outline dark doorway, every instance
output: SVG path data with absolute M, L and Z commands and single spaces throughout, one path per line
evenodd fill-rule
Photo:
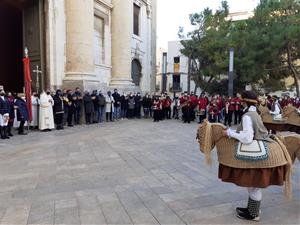
M 142 74 L 142 68 L 140 63 L 137 59 L 133 59 L 135 60 L 132 60 L 132 72 L 131 70 L 132 75 L 132 79 L 135 85 L 138 86 L 140 85 L 140 81 Z
M 0 85 L 3 85 L 6 91 L 23 92 L 24 82 L 23 62 L 22 61 L 24 48 L 27 47 L 29 51 L 29 57 L 31 62 L 30 66 L 31 73 L 32 87 L 33 91 L 36 91 L 37 87 L 43 88 L 44 79 L 45 73 L 37 79 L 37 75 L 33 71 L 38 65 L 41 70 L 45 67 L 42 55 L 43 55 L 43 20 L 42 22 L 43 14 L 43 0 L 0 0 L 0 33 L 1 31 L 0 40 Z
M 22 92 L 24 84 L 23 66 L 22 62 L 23 50 L 22 52 L 23 47 L 22 16 L 22 10 L 19 8 L 13 6 L 2 1 L 0 1 L 0 59 L 0 85 L 3 85 L 6 91 L 11 91 Z

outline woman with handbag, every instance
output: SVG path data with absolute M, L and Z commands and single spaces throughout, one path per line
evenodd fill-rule
M 271 185 L 282 185 L 285 178 L 284 174 L 285 172 L 283 167 L 269 168 L 248 168 L 243 169 L 230 167 L 220 164 L 219 171 L 219 177 L 222 181 L 234 183 L 239 186 L 247 187 L 249 195 L 248 202 L 248 206 L 245 208 L 236 208 L 237 217 L 248 220 L 259 221 L 260 205 L 262 198 L 262 193 L 261 188 L 265 188 Z M 268 131 L 264 126 L 256 106 L 258 102 L 256 94 L 251 91 L 247 91 L 242 94 L 242 99 L 243 105 L 247 108 L 240 124 L 236 131 L 230 129 L 224 130 L 223 135 L 232 138 L 239 140 L 239 146 L 247 146 L 244 148 L 249 148 L 253 144 L 269 140 Z M 247 158 L 238 154 L 239 151 L 237 147 L 235 158 L 243 163 L 243 159 L 248 161 L 247 163 L 256 161 L 254 160 L 266 160 L 268 156 L 268 152 L 266 149 L 264 155 L 256 155 L 252 158 Z M 253 152 L 260 150 L 260 145 L 253 145 L 256 146 Z M 274 170 L 278 170 L 275 173 L 274 177 Z

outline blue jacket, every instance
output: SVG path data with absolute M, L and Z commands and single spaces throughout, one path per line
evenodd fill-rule
M 17 120 L 20 121 L 28 121 L 29 118 L 28 111 L 26 103 L 23 99 L 17 98 L 15 102 L 15 105 L 18 106 L 17 113 Z
M 0 113 L 1 115 L 8 114 L 10 109 L 10 106 L 8 101 L 6 97 L 4 97 L 4 101 L 0 95 Z

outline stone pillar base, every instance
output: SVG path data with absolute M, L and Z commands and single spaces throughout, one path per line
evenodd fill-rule
M 119 93 L 124 92 L 140 92 L 140 87 L 136 86 L 135 85 L 132 81 L 131 79 L 116 77 L 117 78 L 112 78 L 110 83 L 109 86 L 110 87 L 113 89 L 116 88 L 119 90 Z
M 96 81 L 96 77 L 94 74 L 82 73 L 67 73 L 65 79 L 64 78 L 62 87 L 65 89 L 70 89 L 74 90 L 77 86 L 78 87 L 83 91 L 88 91 L 99 90 L 100 84 L 100 83 L 97 79 Z
M 112 78 L 110 84 L 111 87 L 129 87 L 127 88 L 135 87 L 135 86 L 131 79 L 119 77 L 115 77 L 117 78 Z

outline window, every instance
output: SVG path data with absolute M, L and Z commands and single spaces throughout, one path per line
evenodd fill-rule
M 173 75 L 173 90 L 180 90 L 180 75 Z
M 94 23 L 94 60 L 96 65 L 104 64 L 104 19 L 101 18 L 97 16 L 95 16 Z
M 178 56 L 179 57 L 174 57 L 174 63 L 180 63 L 180 57 Z
M 138 5 L 134 4 L 134 24 L 133 33 L 138 36 L 139 36 L 139 26 L 140 20 L 139 22 L 140 18 L 140 7 Z
M 180 57 L 178 56 L 179 57 L 174 57 L 174 73 L 179 73 L 180 69 Z
M 132 79 L 135 85 L 138 86 L 140 85 L 140 81 L 142 74 L 142 68 L 140 62 L 136 59 L 135 58 L 132 62 L 132 67 L 131 71 L 132 75 Z

